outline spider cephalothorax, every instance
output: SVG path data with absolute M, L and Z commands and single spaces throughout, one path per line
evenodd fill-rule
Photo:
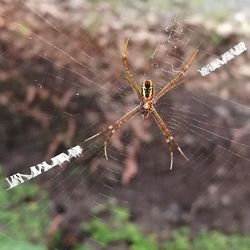
M 113 134 L 117 132 L 123 125 L 137 113 L 141 111 L 144 118 L 146 118 L 151 114 L 157 124 L 163 135 L 165 139 L 169 149 L 171 158 L 170 169 L 172 169 L 173 163 L 173 151 L 175 147 L 183 156 L 187 161 L 188 159 L 182 151 L 174 139 L 170 131 L 165 123 L 154 107 L 154 104 L 164 95 L 169 91 L 184 81 L 179 81 L 182 76 L 183 76 L 194 59 L 198 52 L 198 48 L 194 51 L 189 59 L 185 62 L 183 64 L 180 69 L 176 74 L 171 81 L 166 84 L 159 92 L 155 97 L 154 92 L 154 88 L 153 84 L 151 80 L 144 80 L 141 85 L 141 90 L 135 80 L 134 76 L 129 67 L 127 59 L 127 51 L 128 43 L 129 39 L 127 39 L 124 49 L 123 54 L 123 63 L 125 67 L 126 73 L 125 79 L 126 79 L 133 90 L 137 95 L 139 99 L 140 104 L 130 111 L 123 116 L 112 125 L 111 125 L 106 129 L 96 134 L 85 140 L 87 141 L 101 135 L 105 135 L 104 150 L 106 159 L 107 157 L 107 146 Z

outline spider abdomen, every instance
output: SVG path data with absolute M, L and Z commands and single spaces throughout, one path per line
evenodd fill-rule
M 153 99 L 154 90 L 153 88 L 153 84 L 151 80 L 145 80 L 142 82 L 141 91 L 142 97 L 143 99 L 148 101 Z

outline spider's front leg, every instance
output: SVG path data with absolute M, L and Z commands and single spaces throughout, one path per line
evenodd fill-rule
M 170 169 L 172 169 L 173 165 L 173 151 L 175 147 L 178 149 L 178 150 L 187 161 L 189 161 L 189 160 L 185 154 L 183 152 L 179 146 L 175 141 L 170 131 L 167 127 L 166 125 L 158 113 L 152 105 L 151 112 L 151 113 L 153 117 L 161 131 L 165 138 L 169 149 L 171 158 Z
M 126 75 L 125 78 L 133 90 L 137 95 L 139 99 L 141 98 L 140 91 L 133 74 L 131 70 L 130 69 L 128 62 L 127 55 L 127 50 L 129 39 L 127 39 L 125 43 L 124 49 L 123 52 L 123 63 L 126 71 Z
M 182 83 L 184 81 L 180 81 L 180 78 L 185 74 L 189 67 L 190 66 L 197 55 L 198 53 L 198 49 L 196 49 L 192 54 L 190 58 L 181 66 L 180 70 L 169 83 L 165 84 L 167 85 L 161 89 L 159 93 L 155 96 L 154 101 L 156 102 L 164 95 L 169 91 L 174 88 L 178 85 Z

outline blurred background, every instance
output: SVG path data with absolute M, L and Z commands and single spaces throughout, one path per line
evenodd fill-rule
M 248 1 L 213 1 L 193 0 L 188 2 L 180 0 L 135 1 L 63 0 L 0 0 L 0 159 L 1 179 L 0 202 L 0 249 L 25 250 L 29 249 L 92 250 L 100 249 L 135 250 L 175 250 L 250 249 L 250 168 L 250 122 L 250 63 L 247 51 L 203 78 L 198 70 L 242 41 L 248 49 L 250 30 Z M 103 149 L 104 138 L 100 136 L 83 144 L 85 139 L 110 125 L 138 104 L 138 98 L 124 79 L 125 71 L 122 61 L 122 52 L 126 38 L 130 39 L 127 54 L 129 63 L 139 85 L 144 79 L 152 79 L 157 92 L 169 82 L 195 49 L 199 47 L 199 52 L 179 86 L 160 99 L 156 108 L 189 159 L 188 163 L 176 150 L 173 170 L 169 171 L 170 161 L 169 153 L 162 134 L 152 119 L 143 120 L 140 114 L 131 119 L 113 138 L 108 148 L 109 161 L 105 159 Z M 29 181 L 9 190 L 6 178 L 17 173 L 29 174 L 30 168 L 67 150 L 76 145 L 81 145 L 84 150 L 82 157 L 62 166 L 58 166 Z

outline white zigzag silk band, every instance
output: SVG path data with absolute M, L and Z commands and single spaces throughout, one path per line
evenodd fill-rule
M 245 46 L 244 42 L 240 42 L 232 48 L 221 55 L 221 59 L 217 58 L 208 64 L 203 67 L 199 70 L 198 70 L 203 77 L 207 75 L 218 68 L 230 61 L 234 58 L 242 53 L 247 50 L 246 46 Z
M 10 189 L 17 186 L 22 183 L 35 177 L 43 173 L 56 166 L 61 165 L 66 162 L 70 162 L 72 158 L 77 158 L 81 156 L 82 156 L 83 149 L 81 146 L 77 145 L 77 146 L 71 148 L 66 152 L 68 153 L 62 153 L 52 158 L 51 159 L 51 164 L 49 164 L 45 161 L 34 166 L 30 167 L 30 174 L 22 174 L 18 173 L 6 178 L 7 181 L 9 185 L 9 189 Z

